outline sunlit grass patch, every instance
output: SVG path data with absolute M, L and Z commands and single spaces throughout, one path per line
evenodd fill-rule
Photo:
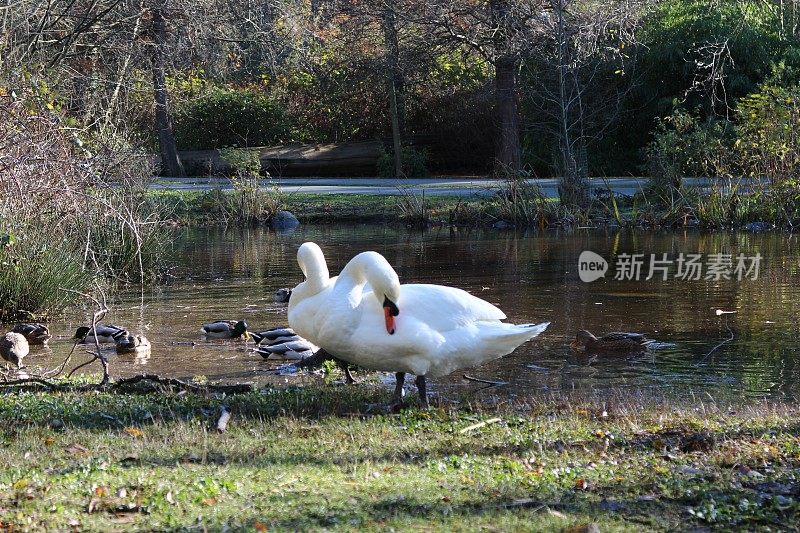
M 641 397 L 590 400 L 549 398 L 498 409 L 478 404 L 386 415 L 375 409 L 389 400 L 386 390 L 369 386 L 324 386 L 260 391 L 238 395 L 74 393 L 0 393 L 0 459 L 7 467 L 0 471 L 0 520 L 17 528 L 68 528 L 73 521 L 84 530 L 97 531 L 124 526 L 139 529 L 229 528 L 238 529 L 430 529 L 478 530 L 483 528 L 555 530 L 596 521 L 602 530 L 681 529 L 706 525 L 749 527 L 775 526 L 797 518 L 800 486 L 795 473 L 800 463 L 800 407 L 776 404 L 732 406 L 707 402 L 703 405 Z M 213 429 L 222 404 L 234 413 L 227 433 Z

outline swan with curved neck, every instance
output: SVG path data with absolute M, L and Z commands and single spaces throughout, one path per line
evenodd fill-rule
M 300 246 L 297 255 L 297 260 L 305 280 L 292 289 L 292 295 L 288 304 L 288 318 L 290 326 L 298 334 L 316 344 L 315 340 L 317 323 L 316 318 L 318 313 L 323 310 L 324 302 L 336 278 L 331 279 L 329 273 L 325 258 L 319 246 L 312 242 L 306 242 Z
M 507 316 L 495 306 L 460 289 L 432 284 L 400 284 L 397 274 L 385 258 L 377 252 L 364 252 L 355 256 L 336 278 L 329 278 L 322 252 L 315 243 L 304 243 L 298 253 L 298 261 L 307 279 L 292 291 L 289 313 L 290 325 L 308 339 L 336 357 L 369 369 L 395 372 L 398 378 L 394 401 L 400 403 L 405 373 L 415 374 L 422 404 L 427 407 L 426 378 L 446 375 L 458 369 L 475 366 L 511 353 L 518 346 L 542 333 L 550 323 L 517 325 L 501 322 Z

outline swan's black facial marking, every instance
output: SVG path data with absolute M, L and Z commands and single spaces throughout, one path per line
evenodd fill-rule
M 386 330 L 389 335 L 393 335 L 396 330 L 394 317 L 395 317 L 399 314 L 399 310 L 396 305 L 396 304 L 386 297 L 385 298 L 383 303 L 383 307 L 385 322 Z
M 388 309 L 391 316 L 398 316 L 399 314 L 399 310 L 396 304 L 385 296 L 384 302 L 383 303 L 383 307 Z

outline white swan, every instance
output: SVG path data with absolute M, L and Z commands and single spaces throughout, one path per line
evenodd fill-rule
M 337 278 L 330 279 L 321 251 L 315 243 L 304 243 L 298 252 L 298 261 L 307 279 L 292 291 L 289 310 L 289 323 L 297 332 L 336 357 L 369 369 L 395 372 L 398 377 L 394 400 L 400 403 L 405 373 L 415 374 L 422 405 L 427 406 L 426 377 L 440 377 L 459 369 L 478 365 L 509 354 L 520 345 L 542 333 L 550 323 L 516 325 L 500 322 L 507 316 L 495 306 L 460 289 L 430 284 L 400 284 L 396 273 L 386 259 L 377 252 L 364 252 L 354 257 L 345 267 Z

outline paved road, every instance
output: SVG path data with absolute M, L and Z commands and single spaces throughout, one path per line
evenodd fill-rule
M 408 179 L 364 178 L 285 178 L 260 181 L 263 187 L 278 186 L 282 192 L 290 193 L 343 194 L 374 194 L 385 195 L 420 194 L 424 191 L 426 195 L 451 196 L 487 196 L 493 194 L 503 183 L 502 181 L 480 178 L 447 178 Z M 217 188 L 225 190 L 232 188 L 230 181 L 224 178 L 197 177 L 199 178 L 160 178 L 150 187 L 154 189 L 185 190 L 208 190 Z M 612 178 L 608 179 L 592 178 L 589 185 L 594 189 L 610 187 L 619 194 L 633 195 L 646 185 L 647 178 Z M 549 197 L 558 197 L 558 180 L 554 178 L 529 180 L 539 185 L 542 192 Z M 686 178 L 686 184 L 705 186 L 711 181 L 703 178 Z

